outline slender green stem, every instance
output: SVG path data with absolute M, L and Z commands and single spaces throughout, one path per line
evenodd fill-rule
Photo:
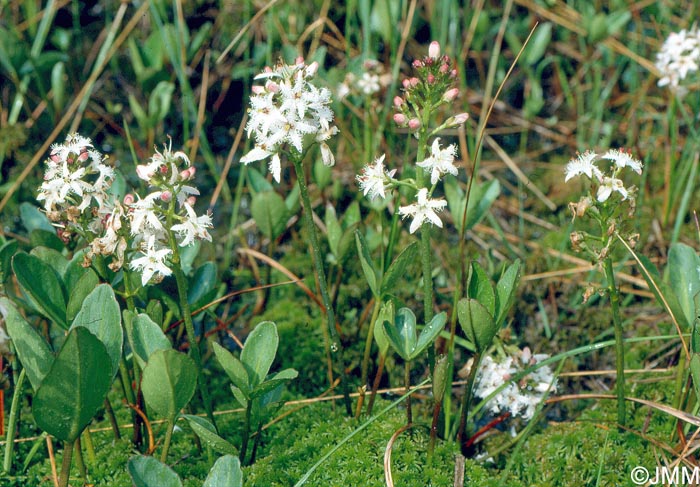
M 113 431 L 114 436 L 115 440 L 119 440 L 121 437 L 120 429 L 109 398 L 106 397 L 104 401 L 105 411 Z
M 80 444 L 84 443 L 87 453 L 88 458 L 92 465 L 96 465 L 97 463 L 96 454 L 93 441 L 92 442 L 92 437 L 89 428 L 85 428 L 80 438 L 81 442 Z
M 12 460 L 15 443 L 14 440 L 17 422 L 21 408 L 19 404 L 22 393 L 23 385 L 26 375 L 26 369 L 23 368 L 20 372 L 14 389 L 10 412 L 7 425 L 6 440 L 4 456 L 3 468 L 6 473 L 10 473 L 12 465 Z
M 367 409 L 367 415 L 371 416 L 376 396 L 380 383 L 386 359 L 386 355 L 382 355 L 380 354 L 378 367 L 372 387 L 370 398 Z
M 462 404 L 460 422 L 457 437 L 458 444 L 462 447 L 467 440 L 467 424 L 473 391 L 473 387 L 478 369 L 480 364 L 481 356 L 480 352 L 476 352 L 473 358 L 473 363 L 468 375 L 465 393 L 463 397 Z M 462 454 L 466 456 L 466 452 L 462 451 Z
M 362 364 L 361 369 L 361 381 L 360 383 L 361 387 L 367 385 L 369 363 L 375 323 L 381 306 L 381 301 L 377 298 L 375 301 L 373 312 L 369 323 Z
M 241 464 L 245 465 L 245 457 L 247 452 L 247 448 L 249 441 L 252 411 L 252 399 L 249 399 L 246 407 L 244 427 L 243 426 L 241 449 L 240 447 L 239 458 Z
M 183 315 L 186 331 L 190 344 L 190 355 L 194 360 L 197 368 L 198 376 L 198 386 L 208 419 L 214 426 L 218 430 L 213 414 L 211 402 L 207 385 L 203 374 L 199 344 L 195 332 L 189 303 L 187 297 L 188 291 L 187 280 L 182 270 L 178 245 L 172 232 L 169 232 L 170 247 L 172 251 L 172 268 L 176 281 L 180 307 Z
M 619 309 L 619 292 L 615 283 L 612 259 L 607 256 L 604 261 L 604 267 L 607 280 L 613 320 L 616 346 L 616 369 L 617 373 L 616 382 L 618 422 L 620 426 L 624 426 L 626 422 L 625 387 L 624 369 L 625 365 L 624 352 L 624 340 L 622 324 Z
M 61 470 L 59 477 L 58 487 L 67 487 L 68 485 L 70 473 L 74 443 L 72 442 L 68 442 L 64 444 L 64 449 Z
M 412 407 L 410 389 L 410 361 L 406 360 L 404 364 L 404 375 L 405 387 L 407 396 L 406 401 L 407 421 L 407 425 L 412 424 Z
M 439 418 L 442 405 L 442 398 L 434 398 L 436 399 L 433 411 L 433 415 L 430 432 L 430 436 L 427 455 L 428 457 L 428 465 L 432 466 L 433 457 L 437 434 Z
M 76 464 L 78 468 L 80 476 L 84 482 L 87 480 L 87 469 L 84 461 L 82 449 L 82 443 L 80 437 L 75 440 L 73 453 L 75 458 Z
M 347 414 L 352 416 L 352 410 L 348 386 L 345 375 L 342 345 L 336 329 L 334 312 L 328 291 L 328 287 L 324 269 L 316 227 L 313 221 L 313 210 L 310 199 L 301 157 L 291 155 L 302 199 L 303 209 L 303 217 L 308 235 L 311 240 L 314 264 L 322 299 L 326 312 L 328 329 L 331 341 L 330 349 L 335 355 L 341 381 L 341 385 Z
M 169 418 L 166 424 L 167 429 L 160 460 L 162 463 L 166 463 L 169 450 L 172 438 L 174 428 L 175 418 Z

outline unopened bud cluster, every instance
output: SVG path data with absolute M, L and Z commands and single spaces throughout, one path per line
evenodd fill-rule
M 453 102 L 459 95 L 459 89 L 453 86 L 457 79 L 457 72 L 452 59 L 448 56 L 440 54 L 440 45 L 435 41 L 430 44 L 428 56 L 415 60 L 412 65 L 416 75 L 402 80 L 403 96 L 396 96 L 392 102 L 396 110 L 393 119 L 399 126 L 408 128 L 412 131 L 417 131 L 425 122 L 424 113 L 432 111 L 443 104 Z M 458 126 L 466 122 L 468 117 L 465 112 L 450 118 L 443 128 Z

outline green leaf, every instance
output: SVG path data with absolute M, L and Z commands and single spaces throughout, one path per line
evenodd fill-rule
M 67 329 L 68 325 L 66 319 L 66 301 L 59 276 L 53 268 L 35 256 L 20 252 L 14 256 L 12 266 L 18 281 L 23 290 L 28 296 L 33 307 L 62 328 Z
M 432 344 L 443 329 L 446 322 L 447 316 L 445 312 L 441 312 L 433 317 L 429 323 L 424 327 L 419 336 L 414 349 L 411 353 L 411 360 L 415 359 L 420 354 L 431 344 Z
M 264 175 L 259 172 L 258 170 L 251 166 L 246 166 L 246 170 L 248 178 L 248 186 L 254 196 L 258 193 L 267 192 L 274 192 L 274 188 L 267 180 Z
M 6 282 L 10 278 L 12 271 L 11 265 L 13 256 L 16 254 L 19 246 L 17 240 L 10 240 L 2 245 L 0 248 L 0 282 Z
M 146 366 L 143 370 L 142 383 L 143 396 L 148 406 L 162 416 L 173 421 L 183 407 L 187 405 L 193 396 L 195 391 L 197 380 L 197 370 L 194 361 L 186 355 L 171 349 L 155 351 L 150 357 Z
M 73 321 L 80 310 L 86 297 L 99 285 L 99 279 L 96 273 L 91 269 L 87 269 L 87 272 L 84 273 L 73 286 L 67 288 L 72 290 L 67 305 L 67 320 L 69 323 Z
M 243 408 L 247 408 L 247 406 L 249 402 L 249 396 L 247 396 L 237 387 L 233 385 L 230 386 L 233 395 Z
M 387 336 L 391 345 L 398 354 L 405 360 L 411 360 L 412 351 L 416 348 L 417 337 L 416 318 L 414 313 L 409 308 L 401 308 L 396 313 L 393 323 L 386 321 L 383 324 Z
M 678 299 L 670 286 L 663 282 L 659 276 L 658 271 L 652 262 L 645 256 L 634 253 L 632 249 L 628 248 L 633 254 L 639 264 L 642 274 L 659 303 L 664 307 L 671 317 L 677 324 L 681 331 L 686 331 L 690 329 L 690 325 L 687 320 L 684 312 L 679 303 Z
M 293 369 L 286 369 L 272 376 L 257 386 L 251 391 L 250 398 L 256 398 L 264 395 L 268 393 L 286 382 L 288 382 L 298 377 L 298 372 Z
M 550 45 L 552 37 L 552 22 L 544 22 L 537 27 L 524 52 L 524 59 L 527 64 L 531 66 L 540 61 L 544 55 L 548 46 Z
M 276 324 L 270 321 L 265 321 L 258 324 L 255 329 L 251 332 L 247 338 L 242 351 L 240 360 L 245 367 L 249 378 L 249 383 L 251 390 L 255 388 L 265 380 L 276 354 L 279 342 Z
M 58 62 L 53 67 L 51 73 L 51 84 L 53 95 L 53 105 L 56 113 L 60 113 L 63 109 L 65 105 L 66 79 L 66 75 L 65 64 L 62 62 Z
M 55 234 L 56 230 L 46 216 L 46 214 L 41 211 L 35 206 L 28 202 L 20 203 L 20 218 L 28 233 L 38 229 L 44 230 Z
M 218 361 L 231 381 L 244 395 L 248 400 L 250 397 L 250 389 L 251 391 L 250 379 L 245 367 L 240 360 L 235 357 L 227 350 L 214 341 L 213 346 L 215 355 Z
M 36 229 L 29 233 L 29 238 L 31 247 L 46 247 L 60 252 L 65 249 L 65 244 L 63 242 L 55 233 L 40 229 Z
M 690 360 L 689 366 L 693 382 L 693 386 L 696 394 L 696 399 L 700 397 L 700 354 L 696 353 L 693 353 Z
M 479 184 L 475 183 L 472 187 L 472 191 L 470 196 L 466 222 L 466 231 L 472 228 L 483 219 L 496 199 L 500 194 L 500 184 L 497 180 L 493 180 L 487 183 Z M 445 194 L 455 227 L 461 231 L 462 220 L 464 213 L 465 193 L 459 186 L 459 182 L 452 178 L 448 178 L 445 182 Z
M 149 98 L 148 115 L 149 117 L 150 127 L 154 127 L 159 123 L 165 119 L 169 112 L 173 93 L 175 89 L 175 85 L 168 81 L 160 81 L 153 90 Z
M 355 230 L 355 236 L 357 249 L 364 275 L 369 287 L 376 299 L 380 299 L 379 277 L 378 272 L 370 255 L 368 247 L 363 234 L 359 230 Z
M 469 279 L 468 288 L 468 297 L 479 301 L 488 311 L 492 316 L 495 315 L 496 301 L 496 296 L 490 279 L 483 267 L 476 261 L 472 261 L 472 272 Z
M 214 291 L 218 283 L 216 266 L 213 262 L 209 261 L 197 268 L 193 276 L 189 281 L 188 292 L 188 303 L 196 308 L 199 307 L 194 305 L 206 303 L 199 303 Z
M 44 246 L 37 246 L 30 251 L 30 255 L 36 256 L 54 269 L 59 276 L 63 276 L 70 262 L 64 257 L 62 253 L 56 249 Z
M 289 214 L 283 198 L 277 193 L 273 191 L 268 191 L 264 192 L 260 192 L 253 196 L 251 204 L 251 213 L 256 224 L 263 235 L 272 240 L 280 236 L 285 229 Z
M 196 435 L 207 445 L 211 447 L 215 451 L 222 454 L 229 454 L 236 455 L 238 450 L 234 446 L 216 433 L 214 426 L 206 419 L 198 416 L 190 415 L 183 415 Z
M 354 200 L 348 207 L 343 215 L 341 224 L 346 231 L 350 229 L 361 222 L 361 213 L 359 204 L 357 200 Z
M 240 464 L 239 458 L 231 455 L 224 455 L 217 460 L 208 475 L 202 487 L 243 487 L 243 476 Z
M 382 279 L 380 292 L 382 297 L 392 292 L 397 281 L 406 274 L 408 267 L 412 264 L 416 262 L 419 250 L 419 245 L 417 241 L 415 241 L 410 244 L 396 257 L 387 270 Z
M 139 314 L 128 320 L 127 315 L 125 311 L 125 326 L 129 343 L 132 351 L 137 360 L 139 367 L 143 369 L 153 353 L 159 350 L 167 350 L 172 349 L 171 343 L 158 325 L 146 314 Z
M 182 487 L 182 483 L 179 477 L 172 469 L 155 458 L 150 456 L 136 456 L 129 459 L 128 464 L 128 470 L 135 487 Z
M 339 249 L 339 245 L 342 234 L 343 233 L 333 205 L 329 204 L 326 206 L 325 219 L 325 224 L 327 231 L 327 236 L 329 244 L 329 247 L 332 253 L 338 261 L 340 260 Z
M 496 286 L 496 312 L 494 313 L 495 323 L 498 327 L 501 325 L 513 304 L 519 283 L 521 274 L 521 262 L 517 260 L 508 267 L 499 280 Z
M 123 330 L 121 324 L 121 317 L 119 305 L 111 287 L 106 284 L 101 284 L 95 288 L 85 299 L 82 306 L 73 323 L 71 328 L 82 326 L 88 329 L 102 342 L 111 358 L 112 377 L 116 376 L 122 354 L 123 340 Z
M 33 405 L 33 415 L 38 426 L 61 441 L 74 442 L 101 407 L 112 382 L 111 370 L 103 365 L 110 361 L 110 357 L 102 342 L 84 327 L 77 327 L 70 331 L 59 353 L 35 394 Z
M 38 389 L 54 359 L 51 348 L 38 331 L 25 320 L 9 299 L 0 296 L 0 309 L 5 320 L 6 327 L 22 365 L 26 370 L 27 376 L 34 390 Z
M 476 300 L 468 298 L 462 298 L 457 305 L 457 310 L 459 322 L 466 336 L 475 346 L 479 353 L 484 353 L 491 343 L 500 327 L 493 320 L 487 309 Z
M 668 272 L 671 277 L 670 286 L 678 300 L 680 306 L 684 313 L 686 319 L 689 324 L 693 324 L 698 316 L 695 305 L 695 298 L 700 291 L 700 259 L 694 249 L 687 245 L 680 243 L 674 243 L 669 250 L 668 259 Z
M 395 318 L 395 311 L 393 301 L 388 301 L 383 303 L 379 312 L 375 323 L 373 335 L 378 347 L 381 356 L 386 356 L 390 343 L 383 324 L 385 322 L 393 323 Z

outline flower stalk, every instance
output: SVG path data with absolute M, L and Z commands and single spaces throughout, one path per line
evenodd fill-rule
M 607 257 L 604 261 L 604 269 L 606 277 L 613 321 L 614 329 L 616 357 L 616 384 L 617 406 L 617 419 L 618 423 L 621 427 L 625 427 L 626 421 L 625 384 L 625 356 L 623 331 L 619 308 L 620 295 L 615 282 L 613 265 L 611 257 Z
M 310 199 L 301 154 L 292 154 L 291 158 L 297 179 L 303 206 L 303 220 L 311 243 L 314 265 L 322 300 L 325 310 L 330 341 L 330 348 L 333 355 L 339 372 L 347 415 L 352 415 L 352 410 L 347 382 L 345 376 L 342 344 L 335 325 L 335 316 L 329 293 L 316 227 L 313 221 L 313 210 Z

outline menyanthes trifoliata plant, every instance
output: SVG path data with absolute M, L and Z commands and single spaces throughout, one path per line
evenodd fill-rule
M 573 250 L 586 252 L 594 262 L 602 266 L 606 277 L 607 287 L 601 291 L 609 294 L 615 334 L 617 381 L 616 388 L 618 404 L 618 423 L 624 427 L 626 420 L 626 413 L 624 392 L 624 348 L 622 324 L 619 308 L 619 291 L 615 283 L 612 253 L 617 243 L 624 239 L 632 248 L 638 239 L 638 235 L 630 232 L 624 227 L 634 213 L 636 206 L 636 189 L 634 185 L 626 186 L 623 177 L 631 171 L 641 176 L 643 168 L 642 162 L 633 157 L 630 152 L 622 149 L 612 149 L 600 155 L 592 151 L 587 151 L 570 160 L 565 169 L 565 182 L 577 177 L 584 177 L 588 182 L 587 190 L 577 203 L 569 203 L 574 218 L 588 218 L 594 220 L 597 231 L 595 234 L 584 231 L 574 231 L 571 235 Z M 585 297 L 589 296 L 592 291 L 587 289 Z

